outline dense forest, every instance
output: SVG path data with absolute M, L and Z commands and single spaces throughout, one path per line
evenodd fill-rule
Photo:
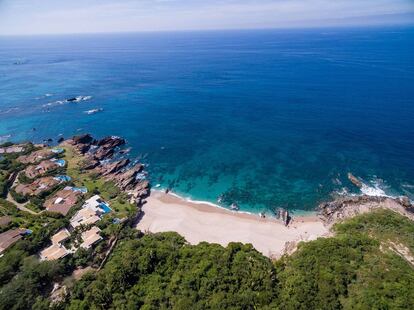
M 70 286 L 66 300 L 51 306 L 56 309 L 268 309 L 414 309 L 414 268 L 400 250 L 404 249 L 414 254 L 414 224 L 409 220 L 391 211 L 381 210 L 373 213 L 358 216 L 334 227 L 335 236 L 301 244 L 294 254 L 275 261 L 266 258 L 249 245 L 234 243 L 225 248 L 218 245 L 204 243 L 194 246 L 187 244 L 183 238 L 175 233 L 167 233 L 143 235 L 131 229 L 124 233 L 110 259 L 101 271 L 88 273 Z M 57 278 L 62 278 L 68 260 L 57 263 L 37 263 L 26 254 L 24 259 L 13 257 L 21 263 L 19 273 L 7 284 L 3 278 L 0 294 L 0 309 L 21 309 L 25 308 L 44 309 L 51 307 L 50 301 L 44 294 L 44 288 Z M 6 271 L 5 260 L 0 260 L 2 272 Z M 14 258 L 8 257 L 10 265 Z M 25 252 L 14 252 L 16 256 Z

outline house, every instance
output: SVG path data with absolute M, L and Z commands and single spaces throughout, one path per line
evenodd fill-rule
M 24 152 L 25 148 L 25 145 L 14 145 L 6 147 L 1 147 L 0 150 L 0 154 L 8 154 L 19 153 Z
M 92 210 L 88 208 L 83 208 L 75 214 L 71 219 L 70 221 L 70 225 L 74 228 L 75 228 L 81 225 L 86 225 L 93 224 L 100 220 L 100 217 Z
M 93 224 L 100 220 L 100 218 L 102 215 L 111 211 L 111 209 L 108 204 L 104 201 L 102 199 L 99 195 L 96 195 L 85 201 L 84 205 L 83 205 L 81 210 L 77 212 L 70 222 L 72 227 L 75 228 L 80 225 L 86 225 Z
M 69 187 L 67 187 L 62 190 L 58 191 L 56 194 L 49 198 L 45 201 L 44 206 L 48 211 L 59 213 L 66 216 L 72 207 L 76 205 L 82 195 L 82 193 L 78 191 L 74 191 Z
M 32 165 L 26 168 L 25 171 L 25 175 L 29 178 L 33 179 L 43 175 L 50 171 L 51 171 L 60 167 L 61 167 L 57 162 L 49 160 L 44 160 L 46 161 L 43 161 L 37 165 Z
M 35 151 L 28 155 L 23 155 L 18 157 L 17 159 L 20 163 L 27 164 L 34 164 L 39 162 L 43 160 L 51 158 L 54 154 L 51 150 L 47 149 L 41 149 L 36 151 Z
M 83 208 L 88 208 L 94 211 L 97 215 L 101 215 L 110 212 L 111 210 L 109 206 L 99 195 L 96 195 L 85 201 Z
M 59 244 L 52 244 L 51 246 L 41 251 L 39 255 L 41 260 L 44 261 L 56 260 L 62 258 L 66 256 L 70 253 L 63 245 Z
M 101 230 L 98 227 L 94 226 L 92 228 L 82 233 L 81 237 L 83 242 L 81 243 L 80 247 L 87 249 L 91 248 L 92 246 L 103 239 L 100 235 Z
M 55 178 L 50 176 L 51 177 L 44 177 L 37 179 L 33 182 L 30 184 L 18 184 L 14 189 L 17 193 L 26 196 L 35 196 L 40 194 L 51 189 L 59 184 L 60 182 L 59 180 Z
M 25 235 L 30 232 L 26 229 L 25 229 L 17 228 L 19 229 L 15 229 L 9 230 L 0 234 L 0 253 L 4 252 L 4 251 L 19 240 Z
M 51 237 L 51 240 L 53 244 L 61 244 L 65 241 L 70 238 L 70 234 L 68 230 L 65 228 L 61 229 L 61 230 Z
M 41 251 L 39 255 L 41 260 L 43 261 L 48 260 L 54 260 L 62 258 L 66 256 L 70 253 L 63 245 L 62 243 L 68 239 L 69 239 L 70 235 L 69 231 L 65 228 L 64 228 L 51 237 L 52 245 Z

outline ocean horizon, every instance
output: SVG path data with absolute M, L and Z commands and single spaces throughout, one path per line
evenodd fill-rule
M 347 28 L 176 32 L 16 37 L 0 37 L 0 142 L 30 140 L 37 142 L 89 132 L 97 137 L 116 135 L 126 138 L 133 157 L 147 164 L 152 185 L 167 188 L 184 197 L 216 204 L 220 196 L 223 207 L 235 202 L 246 212 L 270 212 L 279 206 L 294 210 L 310 211 L 336 193 L 406 196 L 414 200 L 414 164 L 412 157 L 414 150 L 414 27 Z M 362 190 L 355 187 L 346 177 L 350 172 L 364 181 Z

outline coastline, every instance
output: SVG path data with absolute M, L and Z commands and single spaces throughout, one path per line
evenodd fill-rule
M 298 242 L 312 240 L 329 235 L 329 229 L 318 216 L 295 216 L 292 221 L 287 227 L 274 218 L 261 218 L 257 215 L 245 212 L 234 212 L 218 206 L 214 207 L 211 203 L 189 201 L 175 194 L 166 194 L 158 190 L 153 190 L 151 196 L 147 198 L 147 203 L 142 207 L 143 215 L 136 227 L 142 231 L 151 233 L 174 231 L 185 237 L 190 244 L 197 244 L 204 241 L 211 243 L 216 243 L 226 247 L 230 242 L 250 243 L 261 253 L 272 258 L 277 258 L 295 248 Z

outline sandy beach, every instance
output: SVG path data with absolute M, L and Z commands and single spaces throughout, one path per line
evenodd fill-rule
M 142 231 L 151 233 L 174 231 L 185 237 L 190 244 L 197 244 L 203 241 L 220 244 L 224 246 L 231 242 L 251 243 L 255 248 L 266 256 L 276 258 L 281 256 L 287 248 L 291 248 L 296 242 L 301 241 L 313 240 L 319 237 L 329 235 L 329 230 L 317 216 L 295 217 L 288 228 L 274 219 L 267 218 L 263 219 L 256 215 L 234 212 L 212 206 L 208 204 L 190 202 L 171 194 L 166 194 L 160 191 L 153 191 L 143 208 L 144 215 L 136 227 Z

